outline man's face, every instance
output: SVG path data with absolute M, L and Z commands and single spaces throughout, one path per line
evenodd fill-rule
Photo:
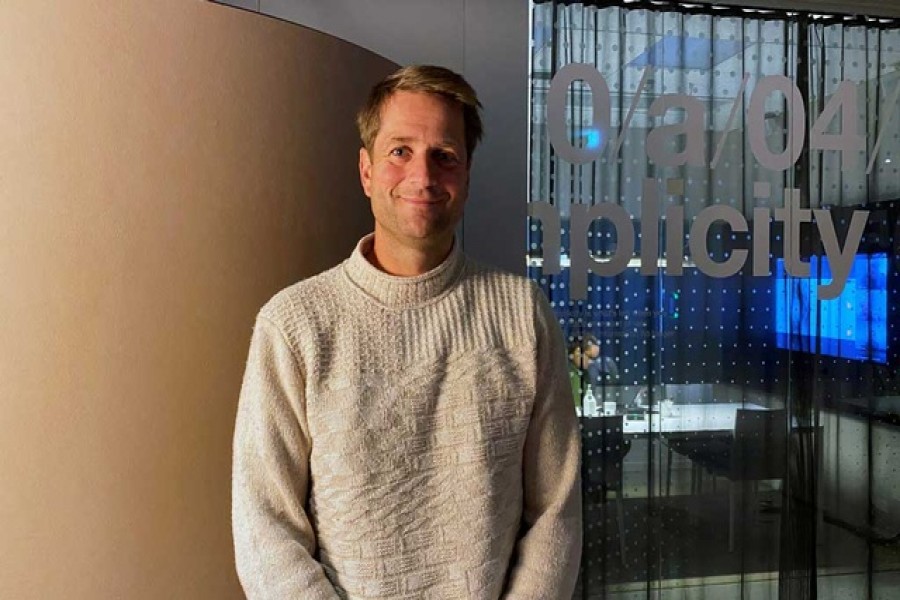
M 359 171 L 364 192 L 370 198 L 375 221 L 375 237 L 388 247 L 424 249 L 447 247 L 462 213 L 468 191 L 469 165 L 466 153 L 464 120 L 461 108 L 437 95 L 426 93 L 399 91 L 387 100 L 380 113 L 380 128 L 374 141 L 371 154 L 364 148 L 360 150 Z
M 584 353 L 589 360 L 594 359 L 598 357 L 600 353 L 600 349 L 598 345 L 591 343 L 586 343 Z
M 580 368 L 582 365 L 582 353 L 580 347 L 575 347 L 572 351 L 569 356 L 571 362 L 576 366 Z

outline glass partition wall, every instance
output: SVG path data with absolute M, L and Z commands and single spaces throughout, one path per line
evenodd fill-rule
M 900 30 L 897 22 L 789 12 L 690 7 L 668 2 L 588 3 L 545 2 L 532 4 L 530 166 L 528 272 L 545 290 L 568 338 L 574 409 L 582 416 L 585 546 L 577 598 L 896 598 L 900 592 L 900 332 L 900 110 Z

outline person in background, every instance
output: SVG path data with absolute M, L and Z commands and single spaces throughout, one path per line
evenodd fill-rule
M 585 390 L 586 374 L 586 370 L 590 362 L 589 359 L 582 349 L 582 342 L 577 341 L 570 343 L 568 350 L 569 364 L 569 375 L 573 398 L 576 408 L 581 409 Z
M 596 337 L 592 334 L 589 334 L 584 337 L 583 350 L 589 362 L 587 369 L 587 379 L 590 384 L 596 387 L 607 385 L 615 385 L 619 383 L 619 370 L 614 360 L 610 357 L 602 355 L 600 344 Z
M 308 600 L 429 598 L 479 600 L 518 599 L 571 600 L 578 572 L 582 543 L 580 440 L 566 375 L 565 343 L 549 303 L 536 283 L 473 261 L 463 253 L 454 233 L 466 203 L 473 152 L 481 135 L 480 104 L 472 88 L 460 75 L 438 66 L 404 67 L 374 87 L 356 122 L 360 131 L 359 176 L 374 215 L 375 228 L 341 265 L 280 291 L 258 312 L 237 411 L 233 451 L 232 517 L 237 573 L 249 600 Z M 330 210 L 340 210 L 347 198 L 322 198 Z

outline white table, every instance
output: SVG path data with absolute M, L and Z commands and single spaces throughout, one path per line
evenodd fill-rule
M 761 410 L 766 410 L 765 407 L 751 403 L 705 403 L 703 404 L 692 404 L 672 405 L 670 414 L 664 407 L 659 406 L 659 412 L 645 413 L 642 419 L 632 420 L 626 415 L 623 422 L 623 430 L 626 435 L 656 433 L 680 433 L 722 431 L 733 431 L 738 409 Z

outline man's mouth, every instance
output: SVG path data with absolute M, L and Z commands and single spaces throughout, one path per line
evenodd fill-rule
M 413 204 L 422 205 L 432 205 L 442 203 L 445 198 L 437 197 L 406 196 L 399 196 L 399 200 Z

